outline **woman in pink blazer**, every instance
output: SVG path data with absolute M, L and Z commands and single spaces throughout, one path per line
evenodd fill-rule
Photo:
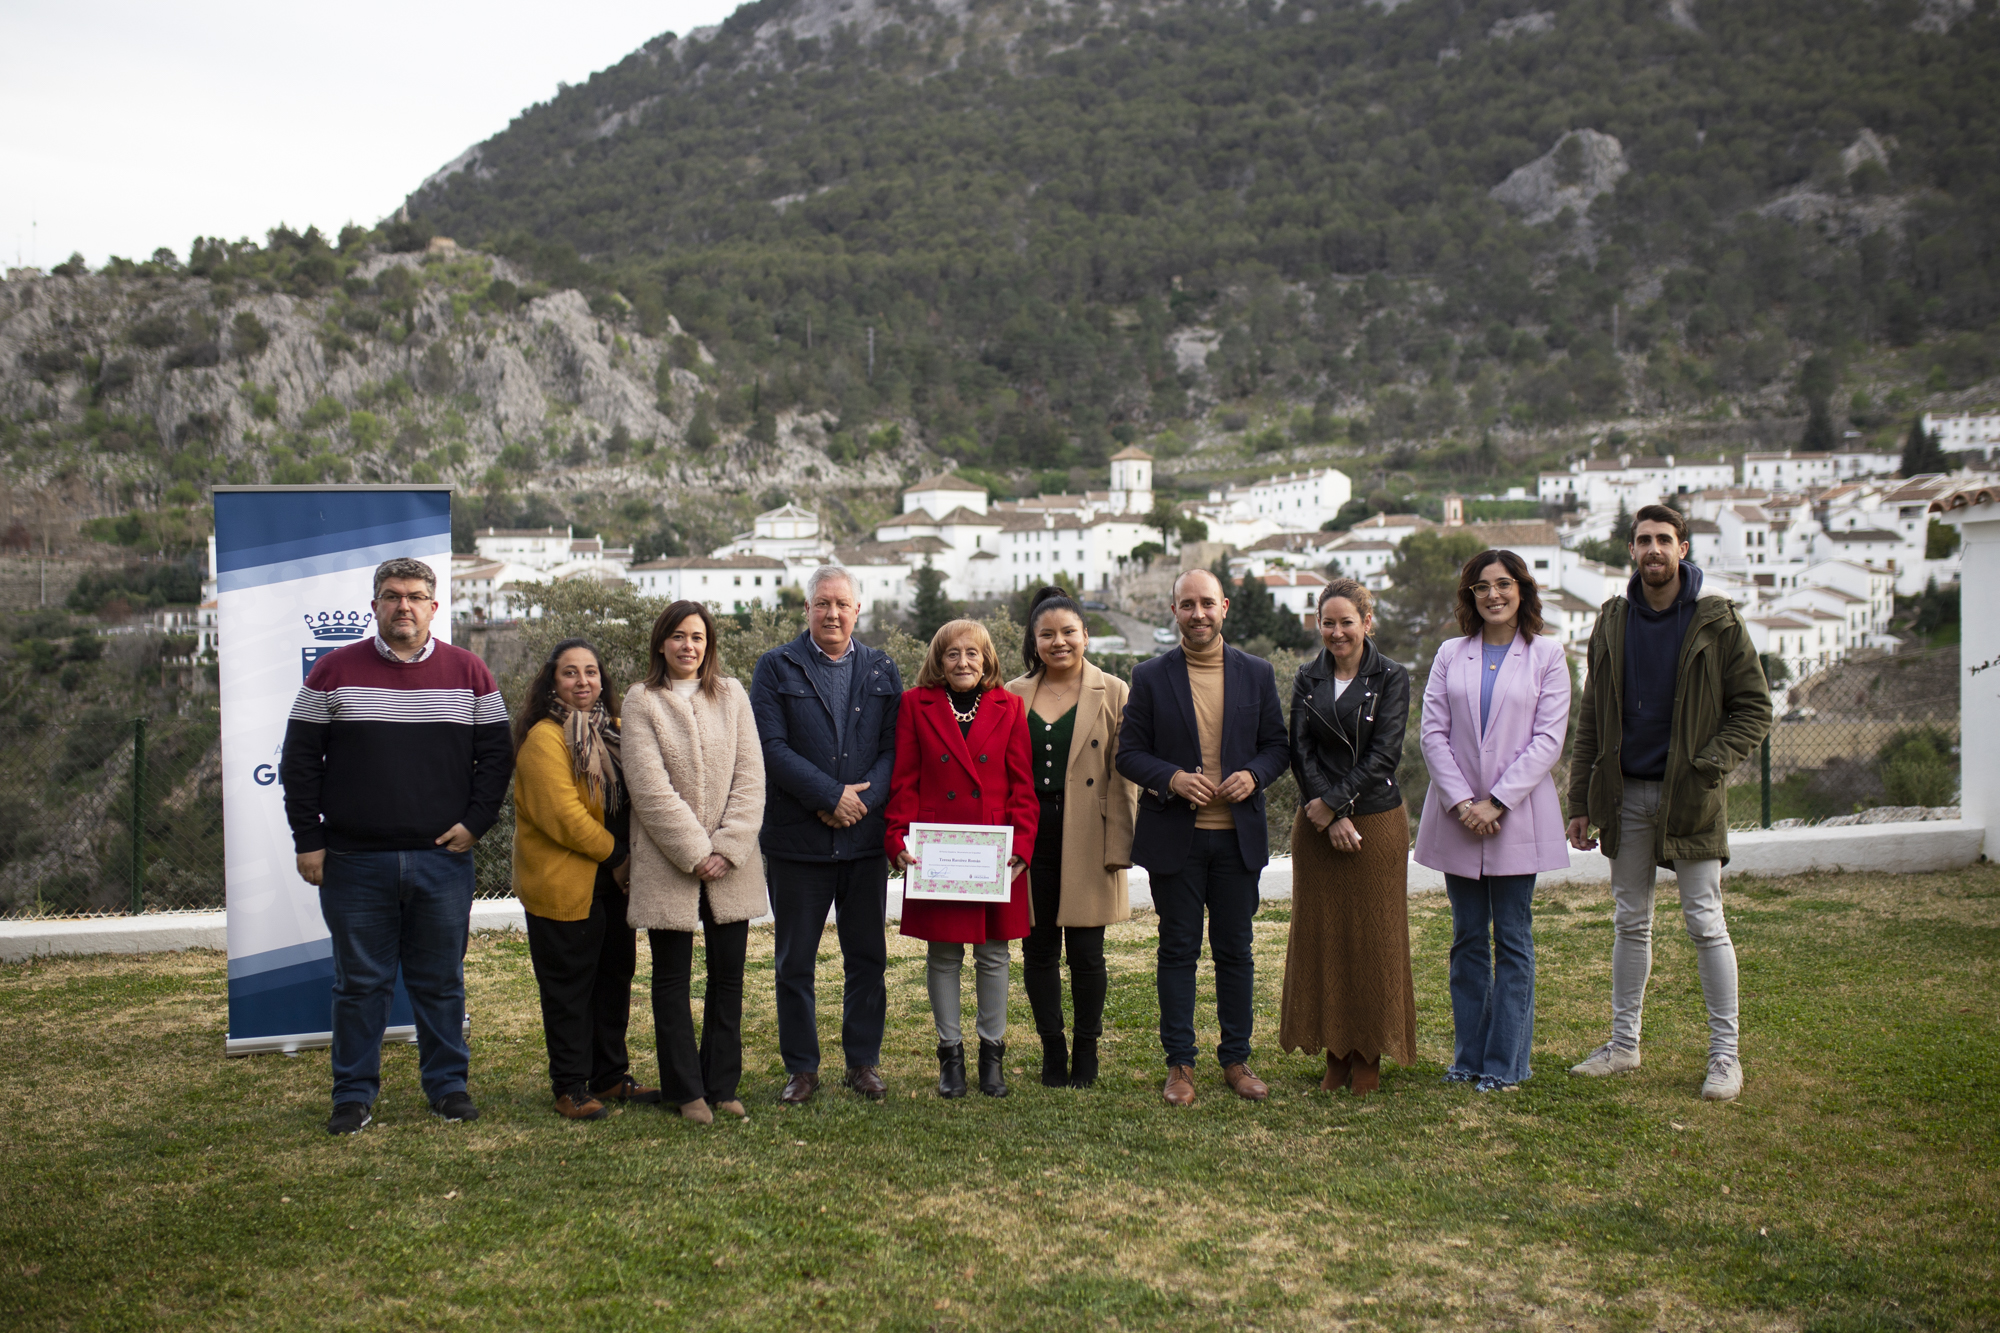
M 1456 1051 L 1444 1081 L 1475 1083 L 1481 1092 L 1512 1088 L 1531 1076 L 1535 966 L 1531 906 L 1536 874 L 1569 866 L 1562 815 L 1551 774 L 1562 753 L 1569 717 L 1570 683 L 1563 647 L 1544 633 L 1537 586 L 1524 561 L 1512 551 L 1486 550 L 1463 566 L 1457 596 L 1457 618 L 1464 637 L 1444 642 L 1434 657 L 1424 695 L 1420 737 L 1431 780 L 1414 853 L 1416 862 L 1445 873 L 1454 926 L 1449 973 Z

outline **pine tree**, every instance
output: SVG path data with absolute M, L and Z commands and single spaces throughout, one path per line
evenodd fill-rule
M 944 594 L 945 575 L 935 568 L 927 556 L 924 564 L 915 574 L 916 590 L 912 610 L 915 636 L 927 643 L 944 624 L 957 617 L 958 607 Z
M 1941 436 L 1936 432 L 1925 433 L 1922 428 L 1922 417 L 1917 417 L 1912 423 L 1902 452 L 1901 473 L 1906 478 L 1928 473 L 1943 473 L 1951 470 L 1951 464 L 1942 447 Z

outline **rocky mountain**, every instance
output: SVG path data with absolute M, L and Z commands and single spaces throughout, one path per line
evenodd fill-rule
M 673 505 L 681 540 L 774 492 L 874 504 L 913 468 L 955 458 L 1001 490 L 1100 485 L 1109 454 L 1139 441 L 1186 487 L 1270 467 L 1337 461 L 1390 503 L 1418 505 L 1448 486 L 1497 490 L 1568 454 L 1635 443 L 1686 453 L 1859 434 L 1886 443 L 1923 407 L 2000 402 L 2000 16 L 1967 0 L 1228 0 L 753 0 L 715 28 L 663 36 L 522 116 L 421 183 L 393 222 L 333 238 L 276 229 L 260 244 L 199 238 L 186 251 L 0 283 L 0 441 L 10 525 L 200 506 L 204 487 L 224 480 L 449 478 L 482 521 L 567 517 L 635 539 Z
M 10 452 L 3 526 L 31 532 L 78 518 L 197 503 L 207 482 L 448 481 L 494 493 L 591 491 L 605 496 L 756 492 L 793 486 L 882 487 L 901 481 L 908 449 L 841 447 L 828 414 L 783 409 L 731 422 L 713 406 L 714 358 L 669 315 L 654 337 L 634 326 L 619 303 L 535 285 L 506 260 L 439 245 L 430 253 L 395 253 L 357 240 L 336 260 L 341 276 L 321 289 L 306 276 L 222 281 L 157 260 L 126 272 L 12 275 L 0 288 L 0 435 Z

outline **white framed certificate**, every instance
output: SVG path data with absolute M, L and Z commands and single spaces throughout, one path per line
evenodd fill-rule
M 912 823 L 904 841 L 912 860 L 905 872 L 905 900 L 949 901 L 984 904 L 1005 903 L 1010 900 L 1012 876 L 1008 870 L 1013 833 L 1011 826 Z

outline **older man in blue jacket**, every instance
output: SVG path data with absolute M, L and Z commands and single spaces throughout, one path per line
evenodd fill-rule
M 878 1067 L 886 1012 L 886 867 L 883 808 L 889 795 L 901 682 L 897 667 L 886 654 L 853 640 L 861 608 L 851 576 L 831 564 L 816 570 L 807 583 L 808 628 L 798 638 L 761 656 L 749 691 L 766 765 L 766 802 L 760 844 L 771 864 L 769 878 L 776 937 L 776 998 L 780 1051 L 789 1077 L 780 1101 L 803 1105 L 819 1088 L 820 1049 L 816 1023 L 815 962 L 829 908 L 835 911 L 845 977 L 842 1035 L 847 1088 L 875 1100 L 887 1092 Z
M 1173 608 L 1182 636 L 1180 646 L 1135 668 L 1120 734 L 1116 767 L 1141 790 L 1133 847 L 1135 860 L 1148 870 L 1160 925 L 1156 981 L 1168 1075 L 1162 1094 L 1169 1105 L 1188 1106 L 1194 1101 L 1196 971 L 1206 915 L 1216 981 L 1220 1041 L 1217 1052 L 1227 1084 L 1242 1099 L 1262 1101 L 1269 1088 L 1248 1069 L 1254 982 L 1251 922 L 1258 908 L 1260 872 L 1268 860 L 1265 789 L 1289 768 L 1288 738 L 1271 664 L 1225 644 L 1221 632 L 1229 604 L 1215 575 L 1199 568 L 1182 574 L 1173 587 Z

